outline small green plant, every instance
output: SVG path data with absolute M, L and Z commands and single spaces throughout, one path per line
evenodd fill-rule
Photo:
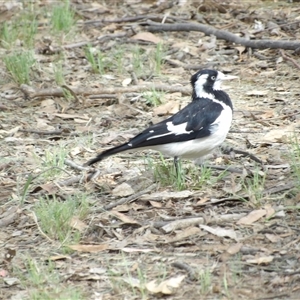
M 75 18 L 75 12 L 71 9 L 69 1 L 65 0 L 63 4 L 53 6 L 52 10 L 51 19 L 52 28 L 54 32 L 61 32 L 68 33 L 72 28 L 76 21 Z
M 35 62 L 35 60 L 31 51 L 25 51 L 21 53 L 16 52 L 4 57 L 3 60 L 6 67 L 9 72 L 16 83 L 21 84 L 29 84 L 30 80 L 30 73 L 31 69 Z
M 62 145 L 58 146 L 60 147 L 50 148 L 46 149 L 43 162 L 43 166 L 45 169 L 49 169 L 48 171 L 44 173 L 44 177 L 49 178 L 56 176 L 62 172 L 64 166 L 64 162 L 67 156 L 67 149 Z
M 41 229 L 49 238 L 57 240 L 63 245 L 66 243 L 75 242 L 75 243 L 79 242 L 80 238 L 80 232 L 74 231 L 71 225 L 71 220 L 75 215 L 79 220 L 85 217 L 88 211 L 88 204 L 85 195 L 77 195 L 74 197 L 70 197 L 63 201 L 59 201 L 55 196 L 53 199 L 45 198 L 40 198 L 38 203 L 35 205 L 34 210 L 38 220 Z
M 243 182 L 242 186 L 243 185 L 246 190 L 251 202 L 255 205 L 261 205 L 262 200 L 263 196 L 263 192 L 266 178 L 266 174 L 258 169 L 253 172 L 253 174 L 251 178 L 246 178 Z
M 63 278 L 59 274 L 55 267 L 54 263 L 50 261 L 46 263 L 44 262 L 39 262 L 33 258 L 27 257 L 29 258 L 23 258 L 23 263 L 25 267 L 25 273 L 24 269 L 20 269 L 19 266 L 14 266 L 13 271 L 14 275 L 19 279 L 22 286 L 27 292 L 28 296 L 29 297 L 25 299 L 39 300 L 41 299 L 46 300 L 50 300 L 55 299 L 62 300 L 66 299 L 71 300 L 78 300 L 83 299 L 82 297 L 83 295 L 75 288 L 65 284 Z
M 92 47 L 93 46 L 89 45 L 85 48 L 85 54 L 86 58 L 90 64 L 91 68 L 94 73 L 98 73 L 103 75 L 105 73 L 106 69 L 110 68 L 111 63 L 110 62 L 106 56 L 105 57 L 104 53 L 97 49 Z
M 158 43 L 154 52 L 153 58 L 154 62 L 154 70 L 155 74 L 160 75 L 161 73 L 161 66 L 162 68 L 164 54 L 163 47 L 162 43 Z
M 4 22 L 2 26 L 0 34 L 1 36 L 1 42 L 2 46 L 6 48 L 10 48 L 14 42 L 15 42 L 18 37 L 18 34 L 17 27 L 9 24 L 6 22 Z
M 133 70 L 137 76 L 141 76 L 140 75 L 143 71 L 143 67 L 144 67 L 143 63 L 143 59 L 142 55 L 143 53 L 143 49 L 138 46 L 135 46 L 132 52 L 132 62 Z
M 182 167 L 182 164 L 180 160 L 177 161 L 177 168 L 173 160 L 167 160 L 162 156 L 164 155 L 160 154 L 160 158 L 158 162 L 148 161 L 149 165 L 152 170 L 153 168 L 154 174 L 154 179 L 159 182 L 164 186 L 175 186 L 177 190 L 184 190 L 186 187 L 186 181 L 184 171 Z
M 294 135 L 291 139 L 290 144 L 290 154 L 291 168 L 293 172 L 293 175 L 296 180 L 297 184 L 296 185 L 299 189 L 300 183 L 300 142 L 298 136 Z
M 211 273 L 209 269 L 206 269 L 199 273 L 200 290 L 201 294 L 205 295 L 206 294 L 210 291 L 212 281 L 211 278 Z
M 143 93 L 143 96 L 146 100 L 146 104 L 150 106 L 158 106 L 162 104 L 163 93 L 159 92 L 154 89 L 151 91 Z
M 124 70 L 123 63 L 124 59 L 124 55 L 125 51 L 124 48 L 120 47 L 118 47 L 118 48 L 114 50 L 114 55 L 113 53 L 114 58 L 114 62 L 115 66 L 118 71 L 119 74 L 123 74 Z
M 65 83 L 65 79 L 64 77 L 62 64 L 63 63 L 59 62 L 53 66 L 54 76 L 55 81 L 58 86 L 64 85 Z
M 24 46 L 28 48 L 32 48 L 34 44 L 34 39 L 37 32 L 37 24 L 36 15 L 31 12 L 25 12 L 19 16 L 17 19 L 13 19 L 9 22 L 4 22 L 1 28 L 0 33 L 1 43 L 3 47 L 7 48 L 11 48 L 16 41 L 18 39 Z

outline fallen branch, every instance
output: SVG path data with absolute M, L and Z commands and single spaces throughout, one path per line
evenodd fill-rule
M 259 49 L 265 49 L 269 48 L 274 49 L 295 50 L 300 48 L 300 41 L 276 40 L 251 40 L 244 38 L 242 38 L 230 32 L 223 30 L 219 30 L 211 26 L 202 24 L 190 23 L 167 24 L 163 24 L 152 22 L 148 22 L 149 26 L 148 25 L 147 30 L 151 32 L 168 31 L 199 31 L 204 33 L 207 35 L 213 35 L 220 39 L 222 39 L 233 43 L 242 45 L 248 47 Z
M 73 93 L 82 95 L 86 96 L 90 95 L 113 94 L 119 94 L 137 92 L 142 92 L 149 91 L 154 89 L 159 91 L 170 92 L 180 92 L 185 95 L 191 95 L 191 89 L 186 87 L 178 86 L 173 86 L 157 84 L 150 84 L 148 85 L 139 86 L 121 87 L 112 87 L 110 88 L 104 87 L 96 89 L 90 89 L 83 87 L 76 88 L 72 88 Z M 22 84 L 20 88 L 24 94 L 26 98 L 30 99 L 38 97 L 50 97 L 48 96 L 56 97 L 60 97 L 64 96 L 64 92 L 62 88 L 35 89 L 34 88 L 24 84 Z
M 262 165 L 263 165 L 263 161 L 258 158 L 252 154 L 246 151 L 237 149 L 230 147 L 226 146 L 221 146 L 221 150 L 224 154 L 228 154 L 232 153 L 239 154 L 245 157 L 248 157 L 254 161 Z
M 193 281 L 197 279 L 195 270 L 187 264 L 182 262 L 176 262 L 172 263 L 172 266 L 179 269 L 186 271 L 188 274 L 188 278 Z
M 222 224 L 225 222 L 230 222 L 238 220 L 246 215 L 246 213 L 241 213 L 239 214 L 230 214 L 211 217 L 207 218 L 201 217 L 194 217 L 190 218 L 180 219 L 170 222 L 167 224 L 162 226 L 161 228 L 165 233 L 169 233 L 175 231 L 175 230 L 185 228 L 191 226 L 203 224 Z M 159 227 L 157 226 L 153 226 L 157 228 Z
M 59 135 L 63 133 L 64 129 L 55 130 L 51 131 L 46 131 L 31 129 L 20 129 L 18 130 L 19 132 L 32 133 L 42 135 Z
M 97 212 L 106 210 L 110 210 L 115 207 L 122 204 L 131 202 L 137 199 L 142 195 L 148 193 L 153 190 L 156 186 L 156 184 L 152 184 L 152 185 L 145 189 L 141 191 L 137 192 L 137 193 L 126 198 L 122 198 L 119 200 L 113 203 L 106 205 L 102 208 L 98 210 L 95 211 Z
M 279 50 L 282 57 L 284 59 L 291 62 L 299 69 L 300 69 L 300 65 L 292 58 L 288 57 L 283 50 Z

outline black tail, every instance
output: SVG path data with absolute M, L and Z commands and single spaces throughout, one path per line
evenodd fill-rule
M 99 154 L 94 158 L 85 163 L 84 166 L 89 166 L 106 158 L 107 157 L 121 152 L 132 149 L 127 143 L 126 143 L 119 146 L 106 150 Z

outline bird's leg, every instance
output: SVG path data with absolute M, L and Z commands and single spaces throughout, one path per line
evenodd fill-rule
M 178 163 L 179 165 L 179 160 L 180 160 L 178 156 L 175 156 L 174 159 L 174 165 L 176 173 L 176 177 L 177 177 L 181 174 L 178 173 L 180 173 L 180 169 Z

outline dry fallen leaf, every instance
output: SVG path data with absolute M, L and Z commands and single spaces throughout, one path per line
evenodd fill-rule
M 180 105 L 178 101 L 171 100 L 164 104 L 157 107 L 153 109 L 153 114 L 157 116 L 162 116 L 166 115 L 173 114 L 177 113 L 179 110 Z
M 75 229 L 76 229 L 81 232 L 83 232 L 88 226 L 88 225 L 81 221 L 77 216 L 73 216 L 70 221 L 70 226 Z
M 200 225 L 201 228 L 217 236 L 222 237 L 228 237 L 235 240 L 237 239 L 237 235 L 235 231 L 231 229 L 225 229 L 220 227 L 214 228 L 211 227 L 206 225 Z
M 141 252 L 144 253 L 152 252 L 156 252 L 158 250 L 153 249 L 149 249 L 133 248 L 125 247 L 121 249 L 123 251 L 127 253 Z
M 165 241 L 165 243 L 172 243 L 187 239 L 189 237 L 194 235 L 198 235 L 201 233 L 201 229 L 197 227 L 187 227 L 189 228 L 185 228 L 183 231 L 179 231 L 175 236 L 171 236 L 171 237 L 166 236 Z
M 257 264 L 267 264 L 273 261 L 274 257 L 272 256 L 265 256 L 257 258 L 247 260 L 246 262 L 248 263 Z
M 132 37 L 132 39 L 139 40 L 147 41 L 152 42 L 155 44 L 161 43 L 162 42 L 162 38 L 161 40 L 158 36 L 156 36 L 153 34 L 149 32 L 140 32 L 138 33 Z
M 156 201 L 154 200 L 161 201 L 171 199 L 181 199 L 186 198 L 194 194 L 193 193 L 193 192 L 187 190 L 183 190 L 185 191 L 171 192 L 167 191 L 157 192 L 150 194 L 148 194 L 142 195 L 140 199 L 143 200 L 151 200 Z
M 267 211 L 264 209 L 258 209 L 260 210 L 255 210 L 251 212 L 246 216 L 241 218 L 237 223 L 238 224 L 242 224 L 249 225 L 255 222 L 261 218 L 266 215 Z
M 112 192 L 112 195 L 122 197 L 128 196 L 134 194 L 135 192 L 130 185 L 124 182 L 123 183 L 115 187 Z
M 117 218 L 123 222 L 123 223 L 128 224 L 140 224 L 137 221 L 130 217 L 117 211 L 112 211 L 111 213 Z
M 243 245 L 242 243 L 238 243 L 233 245 L 232 245 L 226 250 L 230 255 L 234 255 L 234 254 L 238 253 Z
M 251 96 L 264 96 L 268 94 L 268 90 L 254 90 L 246 92 L 246 95 Z
M 272 242 L 273 243 L 277 243 L 281 238 L 279 236 L 272 234 L 265 234 L 266 238 Z
M 53 261 L 64 260 L 69 259 L 69 260 L 73 259 L 69 256 L 65 255 L 55 255 L 57 256 L 53 256 L 49 257 L 49 260 Z
M 185 277 L 185 275 L 180 275 L 182 276 L 174 277 L 164 281 L 159 284 L 156 283 L 156 280 L 154 280 L 146 284 L 146 289 L 147 287 L 148 291 L 154 294 L 158 294 L 160 293 L 162 294 L 169 295 L 174 293 L 174 289 L 179 287 L 181 283 Z
M 79 244 L 77 245 L 68 245 L 68 247 L 74 250 L 84 252 L 98 252 L 103 251 L 107 249 L 108 249 L 109 245 L 107 244 L 93 245 L 89 245 Z

